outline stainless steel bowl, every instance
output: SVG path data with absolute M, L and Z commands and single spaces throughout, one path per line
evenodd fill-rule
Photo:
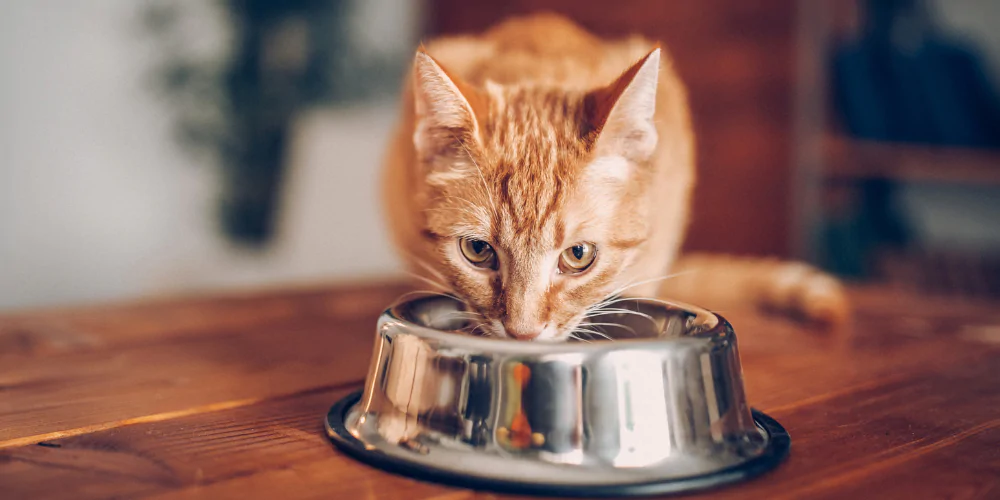
M 460 486 L 520 493 L 594 496 L 665 493 L 710 487 L 756 475 L 776 466 L 788 453 L 790 438 L 777 422 L 749 408 L 745 398 L 735 332 L 722 317 L 696 307 L 637 300 L 617 304 L 628 312 L 605 315 L 587 329 L 599 332 L 592 341 L 540 343 L 472 337 L 461 303 L 441 296 L 423 297 L 389 308 L 379 321 L 374 351 L 364 390 L 335 404 L 327 418 L 327 432 L 339 448 L 364 461 L 399 473 Z

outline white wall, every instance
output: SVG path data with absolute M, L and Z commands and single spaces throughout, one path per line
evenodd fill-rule
M 377 167 L 396 108 L 391 102 L 340 112 L 314 113 L 304 118 L 294 148 L 281 236 L 274 248 L 263 255 L 233 250 L 217 233 L 214 208 L 218 184 L 214 168 L 180 151 L 171 138 L 170 104 L 153 93 L 151 69 L 158 61 L 156 45 L 142 31 L 139 15 L 145 3 L 132 0 L 4 0 L 0 12 L 0 309 L 110 300 L 185 291 L 305 280 L 312 281 L 393 273 L 395 264 L 380 225 L 375 197 Z M 415 10 L 407 0 L 368 1 L 360 15 L 398 38 L 388 49 L 410 46 Z M 218 20 L 208 12 L 189 27 L 197 44 L 217 49 L 226 41 Z M 190 6 L 209 5 L 198 0 L 184 0 Z

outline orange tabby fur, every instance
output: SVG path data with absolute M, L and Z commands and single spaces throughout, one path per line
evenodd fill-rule
M 413 74 L 404 93 L 402 117 L 383 172 L 386 217 L 394 239 L 411 270 L 465 301 L 479 316 L 483 334 L 555 341 L 567 337 L 593 306 L 612 294 L 670 297 L 717 309 L 736 302 L 749 302 L 823 321 L 843 321 L 848 308 L 839 282 L 803 264 L 714 256 L 677 257 L 685 231 L 695 177 L 694 141 L 685 89 L 666 55 L 641 36 L 612 41 L 600 40 L 559 16 L 539 15 L 505 21 L 480 36 L 439 38 L 416 55 Z M 599 257 L 588 271 L 577 275 L 561 274 L 556 266 L 561 251 L 581 241 L 596 244 Z M 457 243 L 462 237 L 486 241 L 494 248 L 500 264 L 496 270 L 477 269 L 464 260 Z

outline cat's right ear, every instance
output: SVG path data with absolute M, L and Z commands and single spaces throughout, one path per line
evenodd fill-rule
M 485 108 L 485 100 L 479 91 L 451 75 L 434 59 L 421 48 L 416 55 L 414 65 L 413 83 L 415 111 L 414 145 L 419 156 L 425 160 L 467 152 L 468 146 L 479 142 L 479 126 L 476 114 Z

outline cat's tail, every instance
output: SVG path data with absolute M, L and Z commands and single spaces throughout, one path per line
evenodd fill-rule
M 662 296 L 723 312 L 727 309 L 750 303 L 763 310 L 791 315 L 800 319 L 834 326 L 849 320 L 850 306 L 845 289 L 840 281 L 818 269 L 803 263 L 766 258 L 740 257 L 718 254 L 687 254 L 679 258 L 672 270 L 674 277 L 663 282 L 660 291 Z

